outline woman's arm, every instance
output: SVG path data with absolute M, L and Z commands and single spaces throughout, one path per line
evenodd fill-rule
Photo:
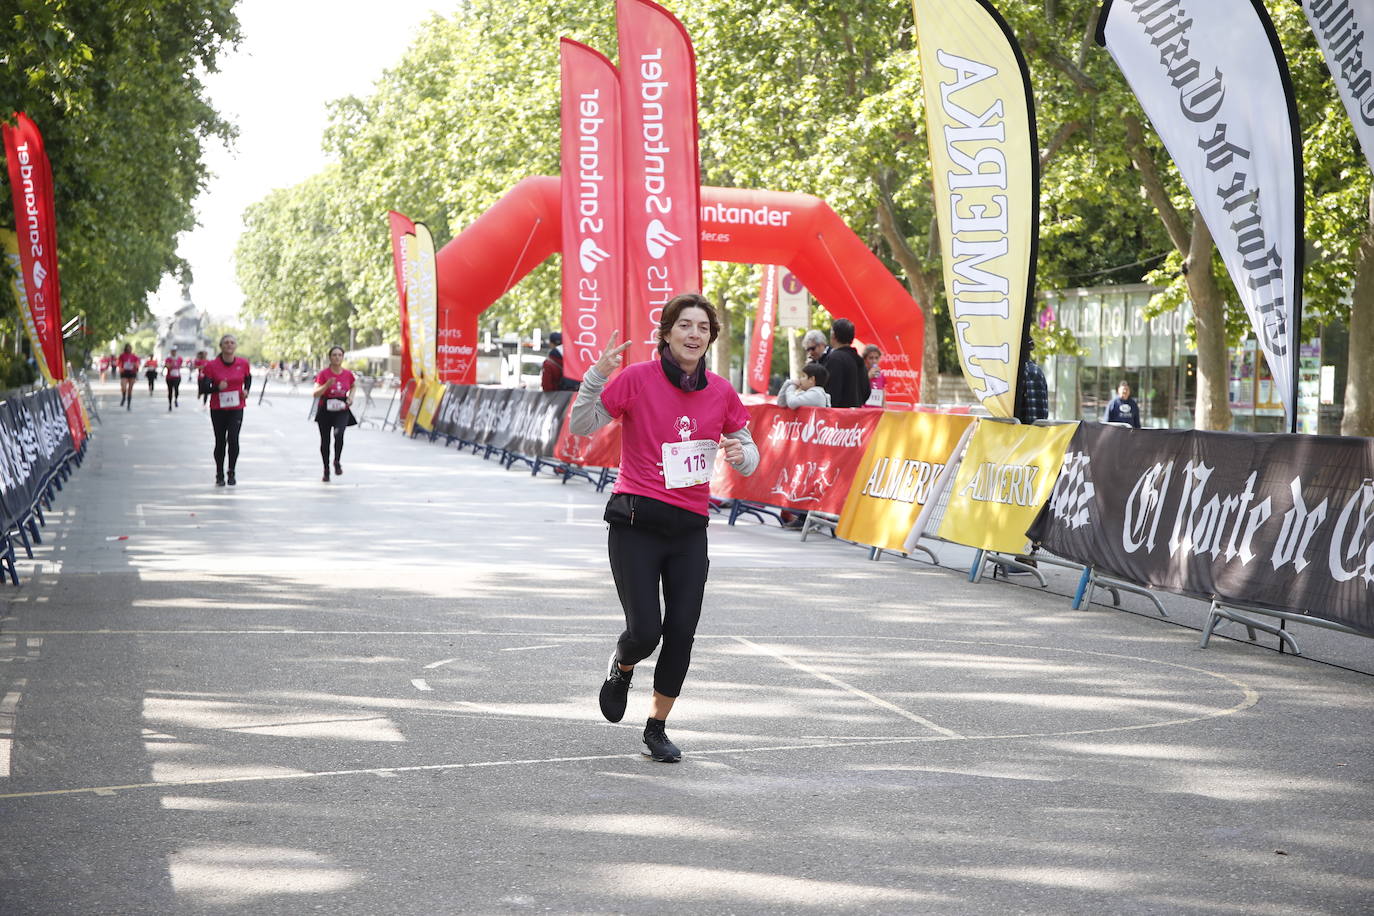
M 734 468 L 737 472 L 744 476 L 750 476 L 756 470 L 760 460 L 758 448 L 746 426 L 736 431 L 725 434 L 724 438 L 729 441 L 723 443 L 726 459 Z
M 618 366 L 622 353 L 630 346 L 630 340 L 617 346 L 618 331 L 613 331 L 601 356 L 593 366 L 587 370 L 569 416 L 569 432 L 573 435 L 588 436 L 613 419 L 601 401 L 600 395 L 610 376 Z

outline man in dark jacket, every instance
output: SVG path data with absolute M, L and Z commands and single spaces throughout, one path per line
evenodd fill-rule
M 576 390 L 580 389 L 580 382 L 564 377 L 563 356 L 560 348 L 562 340 L 561 332 L 552 332 L 549 336 L 550 350 L 541 368 L 541 387 L 543 391 Z
M 854 323 L 847 318 L 835 319 L 831 332 L 832 348 L 822 361 L 830 376 L 824 388 L 831 395 L 831 407 L 857 408 L 865 404 L 871 392 L 865 362 L 853 345 L 855 330 Z

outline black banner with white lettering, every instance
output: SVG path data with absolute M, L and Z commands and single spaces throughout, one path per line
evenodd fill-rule
M 547 392 L 532 390 L 449 385 L 434 421 L 436 433 L 470 442 L 508 450 L 530 457 L 552 457 L 567 407 L 575 392 Z
M 1050 502 L 1029 533 L 1051 552 L 1117 577 L 1190 596 L 1282 610 L 1325 619 L 1374 635 L 1374 439 L 1125 429 L 1084 422 L 1072 438 Z
M 34 504 L 50 471 L 74 449 L 58 389 L 47 388 L 0 404 L 0 530 L 9 531 L 19 524 Z

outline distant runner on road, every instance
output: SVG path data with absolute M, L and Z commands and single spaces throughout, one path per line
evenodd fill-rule
M 341 457 L 344 443 L 344 435 L 347 427 L 358 424 L 351 411 L 356 380 L 354 374 L 342 366 L 345 353 L 342 347 L 334 346 L 328 352 L 330 365 L 317 374 L 312 396 L 317 399 L 316 416 L 320 439 L 320 453 L 324 467 L 322 480 L 327 483 L 330 479 L 329 454 L 330 431 L 333 431 L 333 466 L 335 475 L 342 475 Z
M 215 486 L 236 486 L 235 468 L 239 452 L 239 436 L 246 398 L 251 386 L 251 367 L 246 359 L 234 356 L 237 342 L 233 335 L 225 334 L 220 341 L 221 352 L 203 367 L 202 374 L 210 386 L 210 414 L 215 437 L 214 456 L 216 471 Z M 226 450 L 228 462 L 226 475 L 225 463 Z
M 176 347 L 172 347 L 164 362 L 164 374 L 166 383 L 169 413 L 175 406 L 179 406 L 179 388 L 181 380 L 182 369 L 187 360 L 179 356 Z
M 119 371 L 121 396 L 120 406 L 126 406 L 126 409 L 131 410 L 133 388 L 141 361 L 134 352 L 131 344 L 126 343 L 121 354 L 116 359 Z
M 662 762 L 680 761 L 681 751 L 665 734 L 666 720 L 684 683 L 701 609 L 708 569 L 709 482 L 717 449 L 743 475 L 753 474 L 760 456 L 747 428 L 749 415 L 729 381 L 705 370 L 704 354 L 721 330 L 714 306 L 699 294 L 680 294 L 665 306 L 658 329 L 658 358 L 629 366 L 608 383 L 630 341 L 616 347 L 617 333 L 613 331 L 604 354 L 586 374 L 569 420 L 572 435 L 588 435 L 617 416 L 623 423 L 620 474 L 605 512 L 610 565 L 626 621 L 600 692 L 601 712 L 612 723 L 623 719 L 634 666 L 663 645 L 655 669 L 651 711 L 643 735 L 645 755 Z

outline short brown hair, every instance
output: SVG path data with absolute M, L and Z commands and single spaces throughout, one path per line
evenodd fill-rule
M 717 313 L 712 303 L 699 293 L 682 293 L 671 299 L 663 309 L 658 328 L 658 351 L 662 351 L 668 347 L 668 334 L 684 310 L 691 307 L 701 308 L 707 313 L 710 327 L 710 336 L 708 344 L 713 344 L 719 336 L 720 326 Z

